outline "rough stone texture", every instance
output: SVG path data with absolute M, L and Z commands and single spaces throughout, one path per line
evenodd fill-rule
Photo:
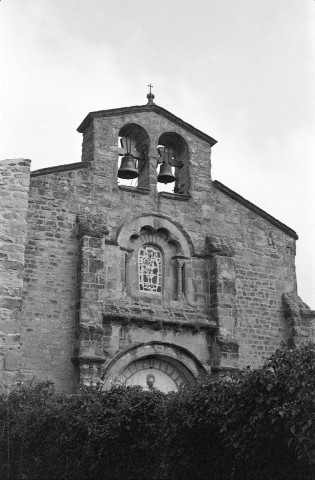
M 0 391 L 6 386 L 18 380 L 20 365 L 20 330 L 24 268 L 25 263 L 24 259 L 26 232 L 27 228 L 26 219 L 30 178 L 30 160 L 20 159 L 0 161 L 0 292 Z
M 256 366 L 282 342 L 292 338 L 292 302 L 283 303 L 283 295 L 296 295 L 295 256 L 295 232 L 218 182 L 212 182 L 210 154 L 214 140 L 161 110 L 133 107 L 118 111 L 100 112 L 84 121 L 80 128 L 83 133 L 82 163 L 32 172 L 28 207 L 22 318 L 21 329 L 10 328 L 10 334 L 21 333 L 22 351 L 19 377 L 53 380 L 58 387 L 71 391 L 79 381 L 93 384 L 109 382 L 119 365 L 126 367 L 120 359 L 132 359 L 146 351 L 158 357 L 158 348 L 152 347 L 152 341 L 161 346 L 172 361 L 181 362 L 188 368 L 217 372 L 249 365 Z M 183 156 L 184 167 L 185 194 L 157 193 L 156 180 L 157 146 L 167 131 L 180 136 L 187 147 Z M 117 185 L 118 136 L 124 126 L 130 132 L 138 124 L 146 137 L 145 175 L 139 188 Z M 163 254 L 162 294 L 140 294 L 138 282 L 138 252 L 144 243 L 155 244 Z M 6 295 L 5 311 L 19 310 L 21 294 Z M 312 328 L 309 309 L 304 305 L 299 319 L 309 333 Z M 14 359 L 7 359 L 7 372 L 14 372 Z M 15 213 L 16 205 L 12 204 L 9 213 Z M 24 246 L 25 235 L 17 245 Z
M 284 315 L 288 322 L 287 339 L 289 345 L 293 347 L 310 342 L 315 342 L 315 311 L 310 309 L 294 292 L 283 294 Z

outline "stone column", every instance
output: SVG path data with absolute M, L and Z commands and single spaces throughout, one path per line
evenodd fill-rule
M 175 266 L 176 286 L 176 292 L 175 297 L 177 301 L 182 301 L 185 297 L 183 289 L 183 277 L 182 273 L 183 267 L 185 263 L 184 257 L 179 256 L 177 257 L 173 257 L 174 262 Z
M 159 156 L 154 145 L 158 145 L 159 136 L 157 135 L 151 135 L 151 146 L 148 152 L 148 154 L 147 161 L 149 165 L 149 188 L 150 186 L 152 192 L 157 192 L 157 171 L 156 169 L 157 163 L 160 157 Z
M 219 371 L 238 369 L 238 365 L 239 355 L 239 347 L 238 342 L 234 339 L 236 322 L 236 309 L 235 302 L 236 296 L 235 273 L 235 263 L 234 258 L 235 252 L 233 247 L 229 240 L 222 237 L 214 237 L 212 236 L 207 238 L 207 251 L 211 258 L 211 273 L 210 292 L 211 304 L 210 311 L 212 316 L 216 321 L 219 328 L 216 337 L 217 361 Z
M 102 355 L 102 337 L 103 333 L 102 320 L 102 300 L 100 296 L 101 289 L 104 289 L 105 282 L 104 273 L 104 259 L 105 237 L 108 233 L 108 229 L 104 224 L 104 220 L 98 216 L 94 216 L 88 215 L 78 217 L 78 221 L 77 236 L 79 244 L 78 278 L 77 285 L 76 324 L 76 335 L 75 354 L 73 361 L 78 368 L 79 378 L 79 382 L 89 385 L 93 385 L 97 383 L 97 372 L 100 372 L 100 366 L 106 360 Z
M 132 250 L 126 250 L 125 257 L 125 287 L 127 294 L 131 295 L 130 294 L 131 290 L 131 261 L 133 254 L 134 251 Z

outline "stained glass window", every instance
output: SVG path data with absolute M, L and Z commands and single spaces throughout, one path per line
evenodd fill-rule
M 161 253 L 158 248 L 152 245 L 143 245 L 139 252 L 139 286 L 140 292 L 149 293 L 162 293 L 162 257 Z

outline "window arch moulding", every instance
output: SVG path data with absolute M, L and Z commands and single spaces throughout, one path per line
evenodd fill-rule
M 194 249 L 192 241 L 187 233 L 172 220 L 162 215 L 143 214 L 141 216 L 128 220 L 122 224 L 117 233 L 116 242 L 119 246 L 127 250 L 130 246 L 130 239 L 131 237 L 135 238 L 140 236 L 141 229 L 144 227 L 151 228 L 151 232 L 157 232 L 161 233 L 165 241 L 173 241 L 173 243 L 177 245 L 177 250 L 176 254 L 184 257 L 188 259 L 192 256 L 194 256 Z

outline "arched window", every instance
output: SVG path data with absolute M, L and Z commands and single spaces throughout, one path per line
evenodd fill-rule
M 162 293 L 162 255 L 159 249 L 152 245 L 146 244 L 141 247 L 139 253 L 138 259 L 139 271 L 139 291 L 143 293 Z
M 122 250 L 125 250 L 125 276 L 124 287 L 127 295 L 136 298 L 140 295 L 142 301 L 154 304 L 167 303 L 171 301 L 183 300 L 190 290 L 187 283 L 191 279 L 185 277 L 185 265 L 190 256 L 189 246 L 183 234 L 167 220 L 154 216 L 147 215 L 131 222 L 129 231 L 121 231 L 126 243 L 120 242 Z

